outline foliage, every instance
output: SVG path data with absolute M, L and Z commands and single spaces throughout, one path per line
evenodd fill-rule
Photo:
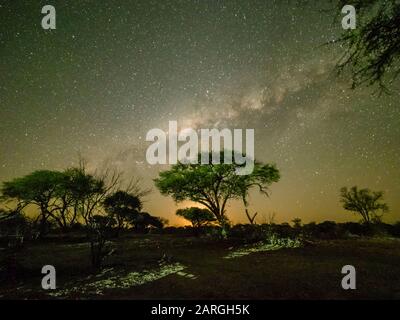
M 360 85 L 365 84 L 370 85 L 378 82 L 381 90 L 385 90 L 387 81 L 392 82 L 400 72 L 400 2 L 396 0 L 380 1 L 382 0 L 354 0 L 351 4 L 355 6 L 357 14 L 357 27 L 353 30 L 345 30 L 342 35 L 338 40 L 339 44 L 344 45 L 347 49 L 345 53 L 340 60 L 337 67 L 340 74 L 346 68 L 350 68 L 352 74 L 353 88 Z M 339 0 L 339 4 L 340 8 L 347 4 L 347 0 Z
M 212 222 L 215 221 L 214 215 L 208 209 L 204 209 L 196 207 L 191 207 L 189 208 L 179 209 L 176 211 L 176 215 L 180 216 L 191 222 L 193 227 L 195 228 L 199 228 Z
M 87 174 L 83 168 L 71 168 L 63 172 L 46 170 L 35 171 L 23 177 L 4 182 L 1 190 L 2 196 L 5 200 L 17 201 L 17 210 L 21 210 L 29 205 L 35 205 L 39 210 L 39 214 L 36 220 L 40 225 L 39 229 L 41 234 L 45 233 L 46 228 L 50 221 L 54 221 L 63 230 L 77 221 L 78 213 L 86 222 L 98 203 L 96 199 L 104 194 L 105 190 L 104 181 L 96 178 L 93 175 Z
M 162 228 L 164 224 L 163 219 L 153 216 L 146 212 L 138 212 L 138 213 L 131 216 L 129 221 L 131 225 L 133 225 L 134 229 L 139 232 L 144 232 L 148 229 L 146 228 L 152 227 L 161 229 Z
M 39 170 L 41 171 L 36 171 L 23 177 L 4 182 L 1 191 L 3 199 L 17 201 L 17 212 L 29 205 L 34 205 L 38 207 L 40 211 L 38 218 L 40 225 L 40 229 L 41 233 L 44 233 L 49 217 L 61 223 L 61 221 L 55 212 L 60 209 L 56 204 L 54 199 L 61 193 L 60 189 L 65 177 L 61 172 L 45 170 Z
M 343 204 L 343 208 L 349 211 L 359 214 L 362 218 L 364 223 L 368 224 L 372 222 L 380 222 L 383 214 L 384 213 L 389 211 L 387 204 L 382 202 L 383 198 L 383 192 L 374 192 L 368 189 L 359 189 L 356 185 L 349 190 L 345 186 L 340 190 L 341 200 Z
M 116 219 L 117 223 L 117 226 L 119 230 L 127 227 L 133 218 L 132 217 L 133 215 L 137 215 L 142 208 L 142 203 L 140 199 L 136 196 L 124 191 L 118 190 L 118 191 L 106 197 L 103 203 L 105 209 L 108 214 Z
M 226 206 L 228 201 L 232 199 L 246 199 L 251 188 L 256 186 L 260 192 L 267 194 L 268 186 L 272 183 L 278 181 L 280 177 L 278 169 L 273 165 L 255 162 L 253 172 L 248 175 L 237 175 L 236 170 L 240 165 L 233 163 L 226 163 L 214 164 L 211 160 L 212 156 L 210 153 L 208 164 L 189 164 L 179 163 L 175 165 L 169 170 L 160 172 L 159 178 L 155 179 L 155 184 L 163 195 L 170 195 L 177 202 L 188 200 L 202 204 L 213 213 L 216 219 L 225 231 L 229 222 L 226 213 Z M 230 152 L 225 151 L 220 154 L 220 159 L 224 159 L 224 152 Z M 199 154 L 199 163 L 200 163 L 201 154 Z
M 125 191 L 118 190 L 106 198 L 103 203 L 105 209 L 108 214 L 116 219 L 118 229 L 123 229 L 132 226 L 136 231 L 143 232 L 149 227 L 162 228 L 165 222 L 161 218 L 155 217 L 146 212 L 141 212 L 142 206 L 142 202 L 138 196 L 129 193 Z

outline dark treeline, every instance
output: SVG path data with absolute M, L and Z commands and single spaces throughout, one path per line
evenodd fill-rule
M 269 235 L 273 234 L 281 238 L 299 238 L 305 240 L 322 240 L 345 239 L 354 239 L 362 237 L 400 237 L 400 222 L 393 224 L 381 223 L 370 224 L 351 222 L 337 223 L 333 221 L 325 221 L 320 223 L 312 222 L 304 224 L 298 223 L 284 223 L 278 224 L 274 223 L 254 224 L 237 224 L 230 227 L 228 234 L 228 239 L 239 240 L 243 240 L 250 243 L 252 242 L 265 240 Z M 198 235 L 213 238 L 221 238 L 220 226 L 203 226 L 197 229 L 191 226 L 179 227 L 166 227 L 162 229 L 153 231 L 153 232 L 167 234 L 174 234 L 186 236 Z

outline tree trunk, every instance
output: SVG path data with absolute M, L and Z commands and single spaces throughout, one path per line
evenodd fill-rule
M 250 222 L 250 224 L 255 224 L 254 222 L 256 217 L 258 213 L 256 211 L 253 216 L 250 216 L 250 215 L 247 208 L 245 208 L 245 211 L 246 215 Z

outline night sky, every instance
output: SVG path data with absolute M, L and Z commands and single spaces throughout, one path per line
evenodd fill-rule
M 327 42 L 337 38 L 342 31 L 340 21 L 334 21 L 337 10 L 330 1 L 312 1 L 302 5 L 297 1 L 222 1 L 212 0 L 190 1 L 21 1 L 1 0 L 0 8 L 0 182 L 41 169 L 62 169 L 76 164 L 79 152 L 85 157 L 91 169 L 107 165 L 123 170 L 126 176 L 134 175 L 141 178 L 145 187 L 152 186 L 154 191 L 146 198 L 145 210 L 152 214 L 165 217 L 174 225 L 183 222 L 173 214 L 177 207 L 171 199 L 160 195 L 151 182 L 160 170 L 169 166 L 151 166 L 146 163 L 145 152 L 150 143 L 145 141 L 146 132 L 153 128 L 167 129 L 169 120 L 177 120 L 180 127 L 207 128 L 255 128 L 255 152 L 257 160 L 276 163 L 282 174 L 281 181 L 271 186 L 270 199 L 253 192 L 250 201 L 252 211 L 259 211 L 258 222 L 263 222 L 270 213 L 275 212 L 278 223 L 300 217 L 304 222 L 329 220 L 344 221 L 356 219 L 352 214 L 344 211 L 339 204 L 339 188 L 354 185 L 383 191 L 391 211 L 385 221 L 400 220 L 400 131 L 399 82 L 393 84 L 391 95 L 377 95 L 375 87 L 350 90 L 350 77 L 345 74 L 337 78 L 333 68 L 343 49 L 338 46 L 322 46 Z M 47 4 L 55 5 L 57 13 L 57 30 L 41 29 L 41 7 Z M 232 202 L 228 214 L 234 222 L 246 221 L 241 203 Z

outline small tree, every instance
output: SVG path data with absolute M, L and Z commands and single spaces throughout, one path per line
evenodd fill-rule
M 106 197 L 103 203 L 105 209 L 107 213 L 115 219 L 117 223 L 118 232 L 128 226 L 130 222 L 132 215 L 137 215 L 142 208 L 142 203 L 139 197 L 129 193 L 125 191 L 118 190 L 118 191 Z
M 302 225 L 302 220 L 299 218 L 295 218 L 292 220 L 293 226 L 296 229 L 300 229 Z
M 190 222 L 194 228 L 198 229 L 203 226 L 208 224 L 216 220 L 213 214 L 208 209 L 204 209 L 196 207 L 189 207 L 191 208 L 178 209 L 175 214 L 181 217 L 182 217 Z
M 146 232 L 149 227 L 157 228 L 159 229 L 163 228 L 164 224 L 164 222 L 162 218 L 154 216 L 146 212 L 136 212 L 138 213 L 131 214 L 129 218 L 128 218 L 130 223 L 134 228 L 137 232 L 141 232 L 142 233 Z
M 157 228 L 162 228 L 164 224 L 160 218 L 153 216 L 146 212 L 141 212 L 142 206 L 142 202 L 139 196 L 130 193 L 125 191 L 118 190 L 118 191 L 105 198 L 103 205 L 107 213 L 116 220 L 118 230 L 124 229 L 132 225 L 136 231 L 143 232 L 150 226 Z
M 383 214 L 384 213 L 389 211 L 387 204 L 382 202 L 383 200 L 383 192 L 374 192 L 366 188 L 364 189 L 359 189 L 356 185 L 350 189 L 344 187 L 340 190 L 341 200 L 344 209 L 348 210 L 361 215 L 362 219 L 364 223 L 369 224 L 372 222 L 380 222 Z
M 112 229 L 116 222 L 111 216 L 93 215 L 88 221 L 88 235 L 90 243 L 91 253 L 91 257 L 92 267 L 96 270 L 101 269 L 103 261 L 109 252 L 108 248 L 106 246 L 106 241 L 110 237 L 112 233 Z

